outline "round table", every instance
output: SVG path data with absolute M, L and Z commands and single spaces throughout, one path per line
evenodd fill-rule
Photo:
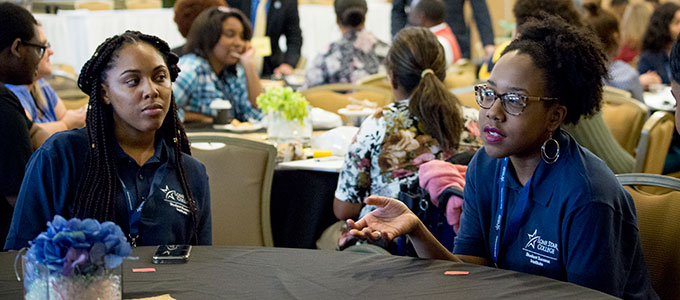
M 285 248 L 241 247 L 221 247 L 199 246 L 193 248 L 188 263 L 172 265 L 155 265 L 150 261 L 156 247 L 142 247 L 134 249 L 133 254 L 139 260 L 126 260 L 123 265 L 125 299 L 148 297 L 167 294 L 176 299 L 349 299 L 355 298 L 376 299 L 408 298 L 447 299 L 453 298 L 472 299 L 507 298 L 558 299 L 608 299 L 612 297 L 594 290 L 543 277 L 474 265 L 387 255 Z M 21 283 L 16 281 L 12 266 L 16 252 L 1 252 L 0 257 L 0 299 L 21 299 L 23 292 Z M 154 273 L 133 273 L 132 268 L 156 268 Z M 443 275 L 448 270 L 468 271 L 469 275 Z

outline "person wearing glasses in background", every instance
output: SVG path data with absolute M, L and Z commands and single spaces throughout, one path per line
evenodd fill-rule
M 45 52 L 47 47 L 40 42 L 37 23 L 31 14 L 23 8 L 14 4 L 5 2 L 0 4 L 0 19 L 5 24 L 12 24 L 12 26 L 0 26 L 0 241 L 4 241 L 11 223 L 13 210 L 23 177 L 26 164 L 34 149 L 40 146 L 49 135 L 28 119 L 20 102 L 12 92 L 6 88 L 4 84 L 27 84 L 31 83 L 38 64 Z
M 599 109 L 602 95 L 602 78 L 607 74 L 606 59 L 590 31 L 572 26 L 555 16 L 545 16 L 541 21 L 531 20 L 520 29 L 521 34 L 506 49 L 494 68 L 487 83 L 476 87 L 480 126 L 483 130 L 484 147 L 478 151 L 468 166 L 460 226 L 452 254 L 434 238 L 420 220 L 400 201 L 377 196 L 370 197 L 364 202 L 381 207 L 356 222 L 349 220 L 350 233 L 359 238 L 375 240 L 408 234 L 419 256 L 485 265 L 543 276 L 584 286 L 626 299 L 657 299 L 642 254 L 634 202 L 602 160 L 582 147 L 570 136 L 560 128 L 562 124 L 578 122 L 581 117 L 591 115 Z
M 44 54 L 38 65 L 34 81 L 28 85 L 13 85 L 7 84 L 7 87 L 17 96 L 30 119 L 50 134 L 65 130 L 83 127 L 85 125 L 86 111 L 86 105 L 76 110 L 67 110 L 63 102 L 58 96 L 54 90 L 44 78 L 52 74 L 52 68 L 50 64 L 50 57 L 54 52 L 47 41 L 41 26 L 38 30 L 41 44 L 46 46 Z

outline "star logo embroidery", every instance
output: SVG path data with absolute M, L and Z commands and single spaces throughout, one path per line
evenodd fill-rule
M 529 239 L 530 238 L 529 242 L 525 245 L 525 248 L 527 248 L 530 246 L 535 249 L 536 247 L 536 243 L 540 237 L 541 236 L 537 235 L 537 229 L 532 233 L 534 234 L 528 234 Z

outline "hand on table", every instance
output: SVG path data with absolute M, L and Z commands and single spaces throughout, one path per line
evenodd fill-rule
M 404 204 L 398 200 L 379 196 L 371 196 L 364 201 L 368 205 L 375 205 L 379 207 L 372 212 L 364 216 L 363 218 L 356 222 L 350 219 L 347 220 L 347 224 L 350 229 L 349 233 L 353 236 L 363 240 L 369 240 L 376 241 L 382 238 L 389 241 L 399 236 L 410 233 L 417 228 L 420 221 L 416 215 Z
M 662 81 L 659 75 L 654 71 L 649 71 L 640 75 L 639 78 L 641 83 L 645 88 L 649 86 L 651 84 L 662 84 Z
M 290 75 L 293 74 L 294 70 L 295 69 L 291 66 L 287 64 L 283 63 L 273 70 L 274 74 Z

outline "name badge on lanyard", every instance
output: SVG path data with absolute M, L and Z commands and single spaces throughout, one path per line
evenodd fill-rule
M 509 158 L 507 157 L 502 160 L 501 169 L 499 177 L 498 204 L 496 219 L 494 226 L 494 245 L 492 255 L 492 259 L 496 268 L 498 268 L 498 260 L 501 248 L 506 248 L 517 234 L 528 202 L 530 187 L 533 176 L 530 178 L 522 189 L 512 214 L 505 227 L 507 231 L 503 238 L 501 235 L 502 220 L 504 216 L 504 211 L 506 207 L 507 197 L 505 188 L 507 169 Z
M 120 176 L 118 176 L 125 198 L 128 211 L 129 230 L 128 239 L 132 247 L 136 247 L 139 236 L 139 225 L 141 218 L 143 207 L 146 201 L 151 198 L 155 187 L 159 186 L 164 177 L 165 171 L 165 165 L 161 165 L 156 171 L 147 196 L 146 200 L 143 200 L 135 209 L 134 205 L 133 196 L 123 181 Z

